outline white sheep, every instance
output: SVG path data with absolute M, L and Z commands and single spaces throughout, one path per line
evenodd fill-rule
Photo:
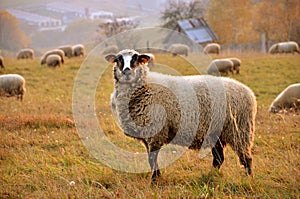
M 177 44 L 173 44 L 169 47 L 168 51 L 171 53 L 172 53 L 173 56 L 179 55 L 183 55 L 188 56 L 188 53 L 190 49 L 187 45 L 179 43 L 175 43 Z
M 34 50 L 29 48 L 25 48 L 27 49 L 22 49 L 17 53 L 17 57 L 18 61 L 20 59 L 34 59 Z
M 273 113 L 277 113 L 284 109 L 288 109 L 294 107 L 299 103 L 300 97 L 300 83 L 295 83 L 297 84 L 292 84 L 290 85 L 281 92 L 275 99 L 270 106 L 268 111 Z M 300 107 L 295 107 L 298 108 Z
M 0 75 L 0 96 L 10 97 L 15 96 L 21 101 L 23 100 L 23 97 L 26 91 L 25 86 L 25 80 L 21 75 L 15 74 L 6 74 L 4 75 Z
M 4 59 L 1 55 L 0 58 L 0 67 L 4 69 L 5 68 L 4 63 Z
M 74 55 L 75 57 L 79 56 L 83 56 L 84 57 L 86 53 L 86 51 L 84 45 L 80 44 L 77 44 L 72 47 L 73 49 Z
M 61 67 L 62 63 L 62 60 L 60 56 L 55 54 L 50 54 L 52 55 L 48 55 L 46 59 L 46 62 L 47 66 L 54 67 L 59 66 L 57 67 Z
M 207 72 L 207 73 L 211 75 L 216 74 L 223 73 L 223 72 L 227 75 L 229 71 L 233 74 L 234 64 L 230 59 L 225 58 L 223 59 L 218 59 L 212 60 L 212 61 L 208 67 Z
M 299 47 L 297 43 L 292 41 L 288 41 L 290 42 L 282 42 L 274 44 L 269 48 L 269 52 L 270 54 L 281 53 L 293 53 L 295 52 L 300 53 Z
M 69 45 L 65 45 L 63 46 L 59 46 L 58 49 L 59 49 L 63 51 L 64 51 L 65 56 L 69 58 L 71 58 L 74 54 L 73 46 Z
M 219 54 L 221 50 L 221 46 L 217 43 L 210 43 L 206 45 L 203 50 L 204 50 L 204 53 L 209 54 Z
M 231 58 L 227 58 L 233 62 L 233 70 L 237 71 L 236 72 L 236 74 L 239 74 L 241 65 L 241 60 L 237 58 L 233 57 Z
M 117 115 L 117 119 L 121 127 L 126 135 L 142 141 L 147 150 L 149 163 L 153 172 L 152 177 L 152 183 L 161 174 L 157 163 L 157 159 L 159 151 L 164 144 L 174 144 L 198 150 L 205 144 L 204 139 L 206 135 L 216 142 L 211 143 L 213 158 L 213 166 L 219 169 L 224 160 L 223 148 L 229 144 L 239 157 L 241 163 L 245 168 L 247 174 L 252 174 L 252 161 L 251 150 L 254 139 L 256 108 L 256 99 L 251 89 L 239 82 L 229 78 L 209 76 L 211 75 L 187 76 L 180 77 L 176 76 L 166 75 L 149 71 L 147 64 L 150 57 L 144 54 L 140 54 L 133 50 L 126 49 L 116 54 L 111 54 L 104 57 L 108 62 L 115 63 L 113 67 L 114 85 L 114 90 L 111 96 L 111 102 L 114 115 Z
M 40 63 L 41 65 L 46 64 L 46 60 L 49 55 L 54 55 L 52 54 L 56 55 L 59 55 L 61 57 L 61 61 L 62 65 L 64 63 L 64 59 L 65 55 L 64 51 L 60 49 L 52 49 L 54 50 L 50 50 L 43 54 L 41 58 Z

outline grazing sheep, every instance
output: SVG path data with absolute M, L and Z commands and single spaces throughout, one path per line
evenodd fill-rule
M 207 73 L 211 75 L 216 74 L 216 75 L 222 72 L 226 73 L 227 76 L 229 70 L 233 75 L 234 63 L 229 59 L 216 59 L 212 61 L 208 68 Z
M 215 43 L 210 43 L 206 45 L 203 50 L 204 50 L 204 53 L 209 54 L 219 54 L 221 49 L 221 46 L 219 44 Z
M 74 55 L 74 51 L 72 46 L 70 45 L 64 45 L 66 46 L 61 46 L 57 48 L 63 51 L 64 51 L 65 56 L 69 58 L 70 58 Z
M 5 68 L 4 63 L 4 59 L 1 55 L 0 58 L 0 67 L 4 69 Z
M 183 146 L 192 149 L 200 149 L 204 141 L 205 136 L 210 132 L 209 136 L 214 137 L 215 141 L 212 149 L 213 159 L 213 166 L 219 169 L 224 160 L 223 148 L 228 144 L 235 151 L 248 174 L 252 174 L 252 159 L 251 150 L 254 139 L 256 108 L 256 100 L 252 91 L 246 86 L 239 82 L 229 78 L 206 75 L 180 77 L 150 72 L 147 63 L 150 57 L 144 54 L 140 54 L 133 50 L 126 49 L 116 54 L 111 54 L 104 57 L 108 62 L 115 63 L 113 67 L 114 85 L 114 90 L 111 96 L 111 101 L 113 113 L 117 115 L 118 121 L 125 134 L 126 135 L 141 140 L 147 150 L 149 163 L 153 172 L 152 177 L 153 183 L 160 174 L 160 171 L 157 162 L 158 153 L 162 146 L 170 143 Z M 219 81 L 222 86 L 221 88 L 224 94 L 224 98 L 220 97 L 222 95 L 219 91 L 215 83 Z M 197 103 L 190 102 L 191 91 L 195 92 L 195 96 Z M 161 113 L 163 108 L 165 114 Z
M 54 67 L 59 66 L 57 67 L 61 67 L 62 63 L 61 57 L 60 56 L 55 54 L 50 54 L 52 55 L 48 55 L 46 59 L 47 66 Z
M 237 71 L 236 72 L 236 74 L 239 74 L 240 69 L 241 65 L 241 60 L 237 58 L 227 58 L 233 62 L 233 70 Z
M 61 57 L 61 61 L 62 65 L 64 62 L 64 58 L 65 56 L 64 51 L 63 51 L 59 49 L 55 49 L 53 50 L 47 51 L 47 52 L 42 55 L 44 56 L 42 56 L 40 61 L 41 65 L 46 64 L 46 60 L 49 55 L 54 55 L 52 54 L 59 55 Z
M 299 47 L 297 43 L 292 41 L 288 41 L 290 42 L 283 42 L 277 43 L 273 45 L 269 48 L 269 52 L 270 54 L 283 53 L 293 53 L 295 52 L 300 53 Z
M 33 49 L 27 48 L 26 49 L 22 49 L 17 53 L 17 57 L 18 61 L 20 59 L 34 59 L 34 53 Z
M 281 92 L 275 99 L 270 106 L 268 111 L 273 113 L 277 113 L 284 109 L 288 109 L 291 108 L 296 107 L 296 109 L 300 108 L 300 107 L 297 107 L 298 103 L 300 99 L 300 83 L 298 83 L 290 85 Z
M 119 52 L 117 51 L 119 51 L 117 46 L 116 45 L 112 45 L 107 47 L 103 50 L 102 55 L 112 54 L 115 54 Z
M 78 45 L 74 45 L 73 48 L 74 55 L 75 57 L 79 56 L 83 56 L 84 57 L 86 53 L 85 48 L 82 44 L 76 44 Z
M 0 75 L 0 96 L 10 97 L 15 96 L 17 96 L 17 99 L 23 100 L 23 97 L 26 91 L 25 86 L 25 79 L 21 76 L 17 74 L 7 74 L 3 75 Z
M 169 47 L 168 51 L 172 53 L 173 56 L 179 55 L 183 55 L 188 56 L 189 47 L 187 45 L 178 43 L 177 44 L 173 44 Z

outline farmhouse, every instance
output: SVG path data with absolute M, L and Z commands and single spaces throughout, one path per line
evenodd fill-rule
M 181 39 L 177 37 L 178 32 L 184 34 L 193 41 L 199 44 L 203 45 L 207 43 L 213 42 L 217 42 L 218 41 L 218 37 L 217 36 L 208 24 L 203 18 L 191 18 L 193 19 L 182 20 L 177 22 L 177 26 L 173 30 L 177 32 L 173 34 L 172 33 L 166 37 L 165 42 L 166 44 L 177 43 L 181 43 L 184 42 L 179 40 Z

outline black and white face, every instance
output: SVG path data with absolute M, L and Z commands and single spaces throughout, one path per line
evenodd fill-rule
M 145 64 L 149 61 L 150 57 L 146 55 L 142 54 L 135 53 L 134 51 L 130 51 L 129 53 L 120 53 L 116 55 L 108 55 L 104 58 L 108 61 L 112 63 L 115 63 L 114 68 L 114 76 L 117 81 L 121 83 L 133 83 L 137 81 L 140 77 L 141 75 L 142 69 L 141 65 Z

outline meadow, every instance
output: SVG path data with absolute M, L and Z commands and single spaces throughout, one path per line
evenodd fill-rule
M 240 75 L 227 75 L 249 86 L 254 92 L 257 98 L 258 110 L 256 121 L 256 130 L 253 151 L 253 177 L 246 176 L 239 163 L 238 158 L 228 146 L 225 152 L 225 161 L 219 171 L 212 169 L 212 155 L 199 160 L 197 151 L 187 151 L 176 162 L 162 170 L 162 176 L 155 185 L 150 185 L 151 173 L 128 173 L 112 169 L 92 156 L 82 142 L 74 123 L 72 112 L 72 100 L 75 78 L 84 60 L 83 58 L 66 59 L 65 64 L 60 68 L 48 68 L 39 64 L 39 58 L 32 60 L 18 60 L 11 58 L 5 59 L 6 70 L 0 70 L 0 74 L 17 73 L 23 76 L 26 80 L 26 93 L 22 103 L 13 98 L 0 98 L 0 198 L 300 198 L 300 113 L 271 114 L 267 112 L 269 105 L 278 94 L 289 85 L 300 81 L 300 55 L 273 55 L 254 53 L 229 54 L 242 59 L 242 65 Z M 126 137 L 119 128 L 112 116 L 109 101 L 113 86 L 111 68 L 107 67 L 98 83 L 95 95 L 95 111 L 99 123 L 105 134 L 113 143 L 121 148 L 136 152 L 145 152 L 143 146 L 137 141 Z M 192 67 L 186 67 L 186 62 L 179 57 L 172 57 L 166 54 L 156 54 L 157 62 L 172 67 L 182 75 L 198 74 Z M 228 54 L 222 54 L 214 57 L 224 57 Z M 108 64 L 103 61 L 94 65 Z

